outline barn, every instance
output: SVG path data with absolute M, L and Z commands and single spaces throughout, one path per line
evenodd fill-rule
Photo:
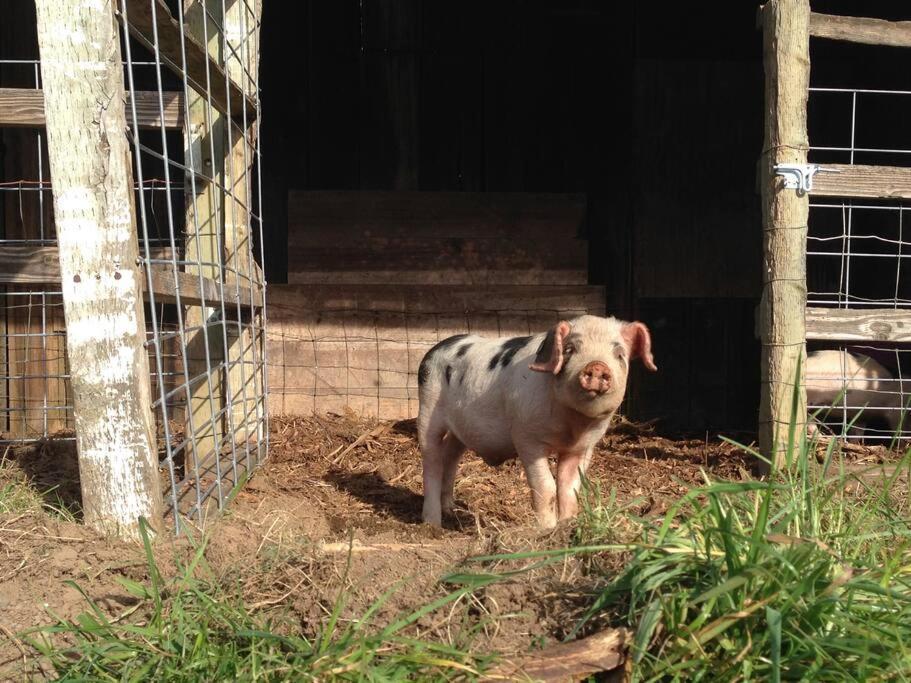
M 111 401 L 130 407 L 133 436 L 147 445 L 129 476 L 147 482 L 128 493 L 135 498 L 161 489 L 172 517 L 201 513 L 207 498 L 223 504 L 234 486 L 267 455 L 268 416 L 350 412 L 385 419 L 411 419 L 417 411 L 416 368 L 429 346 L 457 331 L 512 336 L 539 332 L 559 319 L 590 312 L 640 320 L 650 326 L 659 373 L 633 375 L 623 413 L 669 434 L 754 433 L 783 416 L 792 369 L 806 347 L 857 348 L 886 365 L 901 384 L 911 291 L 904 272 L 903 200 L 911 195 L 907 158 L 908 72 L 903 58 L 911 41 L 900 3 L 816 0 L 805 18 L 759 13 L 756 1 L 713 0 L 692 5 L 549 0 L 443 3 L 418 0 L 304 0 L 292 2 L 125 0 L 117 5 L 108 78 L 123 80 L 127 137 L 115 151 L 125 177 L 117 191 L 139 239 L 94 249 L 79 215 L 60 231 L 61 173 L 73 167 L 70 190 L 88 187 L 94 171 L 52 151 L 72 122 L 65 98 L 50 93 L 55 72 L 44 69 L 54 42 L 41 31 L 61 18 L 36 16 L 34 3 L 4 0 L 0 36 L 0 249 L 3 314 L 0 320 L 0 431 L 9 443 L 68 437 L 85 449 L 110 436 L 108 412 L 79 421 L 99 399 L 101 370 L 117 353 L 137 359 Z M 74 350 L 71 327 L 110 328 L 118 315 L 132 319 L 133 346 L 92 334 L 84 337 L 109 355 Z M 122 300 L 125 308 L 78 306 L 75 293 L 94 281 L 96 301 Z M 138 275 L 128 302 L 119 275 L 128 266 Z M 114 494 L 97 504 L 99 521 L 116 507 Z M 99 456 L 97 476 L 102 481 L 115 459 Z M 814 187 L 785 184 L 809 177 Z

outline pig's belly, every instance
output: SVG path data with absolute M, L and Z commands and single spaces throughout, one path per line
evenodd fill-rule
M 481 428 L 463 424 L 451 424 L 449 430 L 468 449 L 473 451 L 489 465 L 496 466 L 516 457 L 516 450 L 506 429 L 502 427 L 494 430 Z

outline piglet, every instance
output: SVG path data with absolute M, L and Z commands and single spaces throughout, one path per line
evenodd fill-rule
M 612 317 L 583 316 L 557 323 L 550 331 L 530 337 L 492 339 L 471 335 L 456 335 L 440 342 L 426 353 L 418 368 L 419 393 L 418 436 L 423 458 L 423 522 L 440 527 L 442 514 L 453 508 L 453 489 L 460 459 L 466 448 L 475 451 L 488 465 L 497 466 L 517 456 L 522 462 L 532 494 L 532 505 L 539 524 L 547 529 L 576 514 L 580 474 L 586 472 L 595 446 L 605 433 L 624 396 L 631 361 L 639 358 L 648 369 L 655 371 L 649 330 L 642 322 L 625 322 Z M 556 483 L 550 470 L 548 457 L 557 456 Z
M 813 413 L 819 408 L 832 407 L 840 416 L 843 405 L 849 421 L 856 418 L 851 433 L 859 436 L 859 428 L 867 425 L 871 419 L 880 419 L 886 422 L 894 435 L 901 424 L 902 410 L 909 398 L 908 392 L 911 388 L 905 382 L 893 380 L 891 373 L 874 359 L 862 354 L 853 354 L 836 350 L 823 350 L 808 354 L 805 369 L 805 382 L 808 406 Z M 816 426 L 811 422 L 807 429 L 811 434 L 816 432 Z

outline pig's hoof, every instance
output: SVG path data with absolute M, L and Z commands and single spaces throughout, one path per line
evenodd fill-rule
M 440 515 L 423 515 L 422 520 L 423 524 L 433 527 L 442 528 L 442 520 Z

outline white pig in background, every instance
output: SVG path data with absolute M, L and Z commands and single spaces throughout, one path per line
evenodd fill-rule
M 422 452 L 424 494 L 423 521 L 440 527 L 442 513 L 452 511 L 453 488 L 460 458 L 466 449 L 474 450 L 488 465 L 497 466 L 517 456 L 522 461 L 532 493 L 532 504 L 540 525 L 548 528 L 576 513 L 581 471 L 586 472 L 594 447 L 605 433 L 624 396 L 630 364 L 636 357 L 655 372 L 649 329 L 642 323 L 585 315 L 569 321 L 561 321 L 545 334 L 509 339 L 492 339 L 471 335 L 457 335 L 441 341 L 424 356 L 418 372 L 419 392 L 418 437 Z M 557 455 L 556 483 L 547 461 L 550 455 Z
M 885 420 L 894 436 L 900 424 L 902 409 L 909 398 L 907 391 L 911 389 L 905 382 L 893 381 L 891 373 L 874 359 L 862 354 L 852 354 L 836 350 L 823 350 L 808 354 L 805 371 L 805 380 L 808 406 L 823 407 L 834 406 L 833 414 L 841 416 L 842 406 L 846 406 L 848 422 L 857 417 L 852 434 L 858 434 L 858 428 L 867 425 L 871 419 Z M 812 423 L 807 429 L 812 433 L 817 429 Z M 821 410 L 820 416 L 825 416 L 825 410 Z

